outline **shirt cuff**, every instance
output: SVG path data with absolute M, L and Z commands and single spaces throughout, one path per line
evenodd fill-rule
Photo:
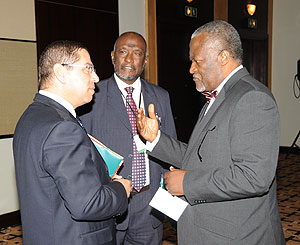
M 150 151 L 151 152 L 154 148 L 158 142 L 160 138 L 161 134 L 160 130 L 159 129 L 158 134 L 154 141 L 152 142 L 147 141 L 146 144 L 146 150 Z

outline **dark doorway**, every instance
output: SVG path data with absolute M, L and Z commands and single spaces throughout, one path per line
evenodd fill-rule
M 191 35 L 196 28 L 209 21 L 213 20 L 213 1 L 193 1 L 190 5 L 187 1 L 177 0 L 165 0 L 163 1 L 156 1 L 157 11 L 157 35 L 158 57 L 158 82 L 160 86 L 166 89 L 169 93 L 178 136 L 178 139 L 187 142 L 194 126 L 198 118 L 199 113 L 202 107 L 205 102 L 205 98 L 195 89 L 195 85 L 189 72 L 190 65 L 189 56 L 189 44 Z M 185 15 L 186 6 L 196 9 L 197 17 L 190 17 Z
M 256 11 L 252 17 L 247 13 L 246 8 L 247 0 L 228 0 L 228 22 L 232 24 L 238 31 L 241 37 L 244 51 L 243 64 L 248 70 L 251 75 L 268 87 L 268 43 L 269 39 L 268 32 L 268 0 L 253 1 L 256 5 Z M 254 29 L 249 26 L 249 20 L 255 20 L 256 25 Z
M 242 40 L 244 55 L 243 60 L 243 64 L 248 70 L 251 75 L 266 86 L 268 86 L 268 39 L 263 40 L 243 39 Z

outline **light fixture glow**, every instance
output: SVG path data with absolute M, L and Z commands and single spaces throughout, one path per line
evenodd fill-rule
M 248 14 L 252 16 L 252 14 L 253 16 L 256 10 L 256 5 L 254 4 L 247 4 L 247 10 Z
M 191 9 L 189 7 L 187 10 L 187 15 L 191 15 Z
M 194 0 L 187 0 L 188 3 L 189 1 L 189 3 L 193 1 Z

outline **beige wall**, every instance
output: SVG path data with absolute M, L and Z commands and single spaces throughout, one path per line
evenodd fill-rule
M 134 31 L 139 33 L 146 37 L 145 26 L 145 0 L 119 0 L 119 33 L 122 34 L 123 32 L 130 31 Z
M 34 0 L 0 0 L 0 38 L 5 38 L 27 40 L 36 41 L 35 23 L 34 4 Z
M 0 142 L 0 154 L 1 158 L 0 171 L 0 187 L 1 185 L 0 192 L 0 215 L 6 213 L 12 212 L 19 209 L 16 187 L 15 178 L 15 174 L 13 161 L 12 144 L 12 139 L 2 139 Z
M 5 39 L 5 40 L 1 42 L 0 49 L 2 48 L 1 53 L 8 52 L 7 46 L 18 47 L 20 52 L 23 53 L 22 47 L 24 43 L 24 52 L 26 52 L 28 56 L 36 57 L 36 47 L 35 43 L 20 42 L 17 40 L 36 41 L 35 23 L 34 4 L 34 0 L 0 0 L 0 38 Z M 0 215 L 14 211 L 19 209 L 16 186 L 15 181 L 15 177 L 12 148 L 12 138 L 8 139 L 1 139 L 0 142 L 0 200 Z M 10 76 L 14 75 L 21 80 L 24 78 L 21 71 L 18 73 L 20 66 L 16 67 L 12 61 L 14 57 L 10 56 L 7 60 L 2 57 L 0 65 L 1 67 L 7 67 L 6 70 L 1 70 L 0 83 L 5 83 Z M 34 46 L 31 50 L 32 53 L 28 54 L 27 46 Z M 1 115 L 1 119 L 2 121 L 6 120 L 5 115 Z M 36 67 L 36 58 L 31 65 Z M 32 77 L 37 78 L 33 71 Z M 6 48 L 3 51 L 4 43 Z M 14 94 L 10 94 L 11 98 Z M 3 61 L 6 64 L 1 64 Z
M 277 101 L 281 119 L 281 137 L 280 146 L 290 146 L 300 129 L 300 98 L 296 99 L 293 94 L 293 83 L 294 77 L 297 72 L 297 61 L 300 57 L 300 0 L 273 0 L 273 35 L 272 44 L 273 42 L 272 51 L 272 91 Z

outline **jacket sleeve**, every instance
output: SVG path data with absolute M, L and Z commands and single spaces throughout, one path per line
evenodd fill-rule
M 58 190 L 73 218 L 80 220 L 100 220 L 107 219 L 124 212 L 127 208 L 128 202 L 125 189 L 119 182 L 110 182 L 103 160 L 99 155 L 92 154 L 92 143 L 82 128 L 72 121 L 62 121 L 53 128 L 43 145 L 43 160 L 42 165 L 54 180 Z

